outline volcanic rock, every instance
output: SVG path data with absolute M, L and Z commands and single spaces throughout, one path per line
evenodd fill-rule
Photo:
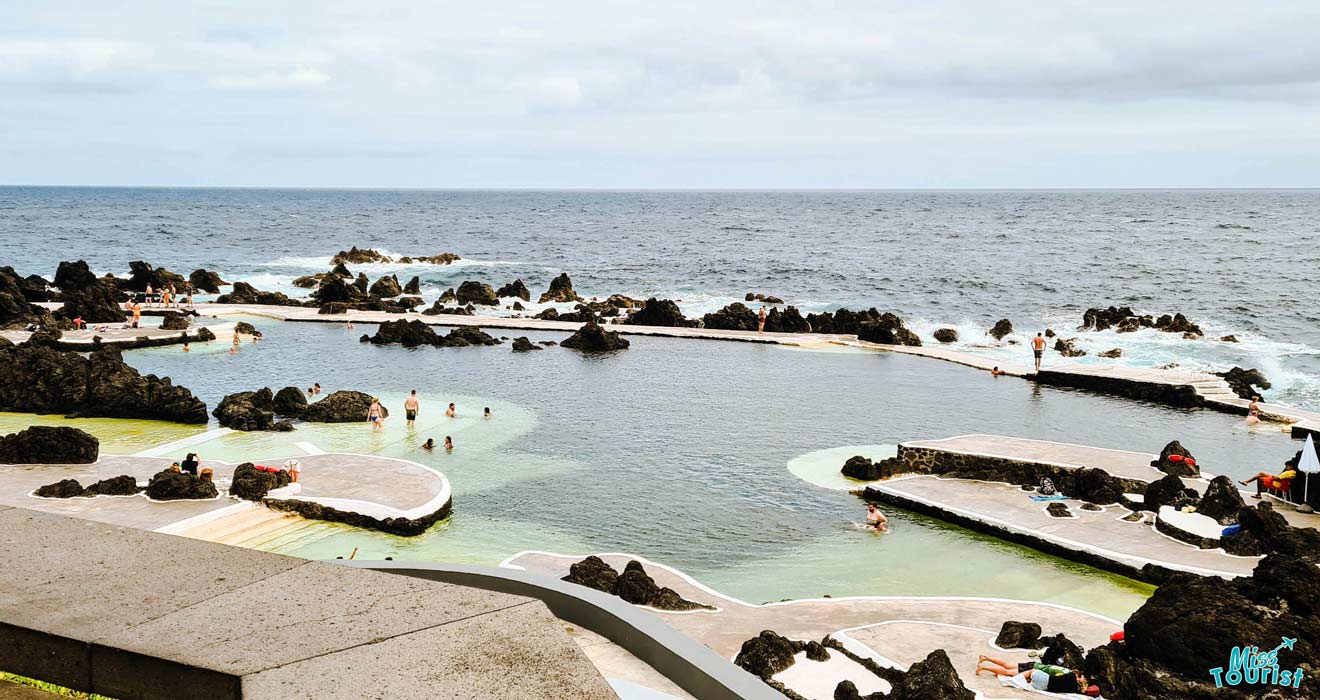
M 461 326 L 453 329 L 447 335 L 440 339 L 439 345 L 445 347 L 492 346 L 502 344 L 500 340 L 482 331 L 479 327 L 471 326 Z
M 365 422 L 372 402 L 372 396 L 363 392 L 342 390 L 330 394 L 309 405 L 303 416 L 304 420 L 309 422 L 336 423 Z M 383 404 L 381 410 L 384 416 L 388 417 L 388 411 Z
M 1066 504 L 1057 501 L 1055 502 L 1051 502 L 1047 505 L 1046 510 L 1049 515 L 1056 518 L 1064 518 L 1073 517 L 1072 513 Z
M 0 464 L 90 464 L 97 460 L 99 452 L 99 440 L 83 430 L 67 426 L 33 426 L 24 430 L 0 437 Z
M 757 637 L 748 640 L 743 643 L 734 661 L 735 664 L 752 674 L 766 680 L 792 666 L 795 661 L 794 657 L 801 643 L 790 640 L 770 630 L 765 630 Z
M 355 245 L 347 251 L 340 251 L 333 256 L 331 260 L 331 265 L 356 264 L 385 263 L 393 262 L 392 258 L 373 249 L 358 249 Z
M 419 276 L 414 276 L 404 285 L 402 294 L 417 295 L 421 294 L 420 280 Z
M 370 286 L 369 293 L 374 296 L 387 298 L 399 296 L 403 294 L 403 289 L 398 280 L 397 275 L 383 276 Z
M 71 479 L 64 479 L 52 484 L 43 485 L 34 491 L 35 496 L 46 498 L 71 498 L 81 496 L 83 492 L 83 488 L 77 480 Z
M 1237 522 L 1239 513 L 1245 506 L 1241 493 L 1232 479 L 1226 476 L 1218 476 L 1211 480 L 1200 500 L 1197 508 L 1197 512 L 1212 518 L 1222 525 L 1228 525 Z
M 539 303 L 556 302 L 573 302 L 580 301 L 581 297 L 577 294 L 573 288 L 571 280 L 566 273 L 562 273 L 552 280 L 547 291 L 540 296 Z
M 301 417 L 309 405 L 304 392 L 297 387 L 287 386 L 275 393 L 272 404 L 273 411 L 276 415 L 296 418 Z
M 224 281 L 218 273 L 199 268 L 191 272 L 188 278 L 188 282 L 194 290 L 215 294 L 219 294 L 219 286 L 229 284 Z
M 319 304 L 336 302 L 341 303 L 351 303 L 365 300 L 369 295 L 366 286 L 355 281 L 351 282 L 344 278 L 337 276 L 328 276 L 322 279 L 319 287 L 309 296 Z M 236 283 L 234 292 L 237 293 L 238 288 Z M 365 281 L 365 275 L 359 278 Z
M 1110 350 L 1100 352 L 1097 354 L 1099 357 L 1111 359 L 1122 357 L 1124 352 L 1119 348 L 1115 348 Z
M 1006 336 L 1013 333 L 1013 327 L 1011 322 L 1007 319 L 999 319 L 987 333 L 997 340 L 1001 340 Z
M 629 325 L 660 326 L 667 327 L 695 327 L 697 322 L 685 318 L 676 303 L 670 300 L 651 297 L 646 300 L 641 308 L 629 315 L 622 323 Z
M 613 593 L 619 577 L 618 572 L 598 557 L 593 555 L 570 566 L 570 573 L 561 580 L 593 588 L 606 593 Z
M 137 483 L 135 478 L 129 475 L 121 475 L 95 482 L 84 489 L 81 495 L 88 497 L 99 495 L 120 496 L 134 495 L 143 490 Z
M 106 323 L 123 323 L 127 315 L 120 304 L 127 298 L 112 279 L 95 277 L 85 261 L 59 263 L 54 284 L 60 288 L 63 305 L 60 313 L 67 318 L 81 318 L 89 324 Z
M 921 341 L 915 333 L 905 327 L 901 318 L 891 312 L 886 312 L 877 319 L 860 323 L 856 337 L 863 341 L 892 345 L 921 346 Z
M 880 312 L 873 307 L 867 310 L 855 312 L 845 308 L 841 308 L 833 312 L 814 313 L 806 315 L 806 320 L 813 332 L 826 334 L 857 335 L 861 332 L 861 323 L 869 321 L 878 321 L 882 316 Z
M 740 302 L 734 302 L 715 312 L 704 314 L 702 321 L 702 327 L 711 329 L 730 330 L 753 331 L 757 330 L 758 317 L 756 312 Z
M 55 328 L 57 324 L 51 314 L 44 308 L 33 305 L 31 297 L 24 286 L 26 282 L 10 267 L 1 267 L 0 272 L 0 329 L 15 328 L 24 328 L 31 324 L 46 328 Z
M 1065 339 L 1061 338 L 1057 338 L 1053 349 L 1066 357 L 1077 357 L 1087 355 L 1086 351 L 1076 347 L 1077 337 Z
M 640 562 L 633 560 L 627 564 L 614 585 L 613 593 L 627 602 L 637 605 L 642 605 L 665 610 L 680 610 L 707 609 L 709 606 L 685 600 L 674 591 L 666 587 L 659 587 L 644 569 Z
M 1224 378 L 1234 393 L 1241 398 L 1250 400 L 1272 386 L 1266 377 L 1259 370 L 1236 367 L 1216 375 Z
M 587 323 L 571 336 L 560 343 L 564 347 L 578 350 L 584 352 L 606 352 L 620 350 L 629 347 L 630 343 L 627 339 L 621 337 L 617 332 L 607 331 L 595 323 Z
M 1238 343 L 1239 341 L 1235 335 L 1230 334 L 1221 337 L 1220 340 L 1224 342 Z
M 1197 496 L 1195 491 L 1184 486 L 1182 480 L 1177 476 L 1170 474 L 1150 484 L 1146 489 L 1144 494 L 1143 509 L 1153 512 L 1158 512 L 1160 507 L 1168 505 L 1177 508 L 1196 504 Z
M 275 421 L 273 396 L 269 387 L 254 391 L 239 392 L 225 396 L 213 412 L 220 425 L 240 431 L 257 431 L 274 430 Z
M 522 336 L 514 339 L 512 343 L 512 352 L 519 352 L 538 351 L 544 349 L 541 346 L 533 343 L 526 337 Z
M 163 316 L 160 328 L 162 330 L 176 330 L 185 331 L 191 326 L 191 320 L 188 315 L 181 313 L 167 313 Z
M 469 280 L 461 283 L 456 292 L 457 302 L 461 304 L 474 304 L 498 306 L 500 302 L 495 292 L 489 285 L 475 281 Z
M 258 290 L 250 284 L 243 282 L 234 282 L 229 293 L 218 296 L 215 301 L 218 303 L 264 305 L 293 306 L 303 306 L 302 302 L 291 299 L 279 292 L 269 292 Z
M 276 472 L 258 470 L 250 461 L 238 465 L 235 469 L 228 492 L 232 496 L 245 500 L 259 502 L 264 498 L 270 490 L 287 486 L 291 481 L 291 476 L 287 470 L 281 469 Z
M 940 328 L 935 331 L 933 335 L 934 339 L 941 343 L 952 343 L 957 342 L 959 338 L 957 330 L 952 328 Z
M 122 288 L 136 292 L 144 292 L 149 284 L 157 293 L 172 286 L 176 292 L 184 290 L 188 280 L 178 274 L 162 268 L 155 268 L 147 262 L 139 260 L 130 263 L 130 277 L 121 283 Z
M 1005 649 L 1028 649 L 1039 648 L 1037 643 L 1042 633 L 1042 627 L 1036 623 L 1005 621 L 1002 625 L 999 633 L 994 642 L 995 646 Z
M 437 315 L 441 314 L 462 315 L 474 315 L 474 310 L 463 307 L 450 307 L 446 306 L 438 299 L 431 307 L 421 312 L 424 315 Z
M 50 282 L 40 275 L 33 274 L 19 280 L 18 285 L 24 299 L 31 303 L 48 302 L 55 298 L 50 288 Z M 12 271 L 12 268 L 0 268 L 6 270 Z
M 369 342 L 379 345 L 398 344 L 407 347 L 416 347 L 424 345 L 436 346 L 441 345 L 442 340 L 431 326 L 419 320 L 401 320 L 381 322 L 374 336 L 369 337 Z
M 789 306 L 783 309 L 777 308 L 771 308 L 766 316 L 765 332 L 784 333 L 811 333 L 811 326 L 801 315 L 797 307 Z
M 192 499 L 207 499 L 216 498 L 219 494 L 214 483 L 188 473 L 170 470 L 165 470 L 153 475 L 146 489 L 147 496 L 153 500 L 162 501 Z
M 1196 477 L 1200 475 L 1199 467 L 1196 463 L 1192 454 L 1178 441 L 1174 440 L 1167 444 L 1162 450 L 1159 457 L 1151 462 L 1151 466 L 1167 474 L 1186 477 Z M 1174 460 L 1169 458 L 1177 456 Z
M 1037 643 L 1043 648 L 1039 657 L 1043 663 L 1061 666 L 1073 669 L 1081 668 L 1084 663 L 1084 650 L 1078 645 L 1067 638 L 1063 633 L 1050 636 L 1044 636 Z
M 423 263 L 439 265 L 447 265 L 462 259 L 459 255 L 447 252 L 435 255 L 413 257 L 405 256 L 401 257 L 398 262 L 407 264 L 418 263 Z
M 508 297 L 515 297 L 525 301 L 530 301 L 530 291 L 520 278 L 513 282 L 503 286 L 496 291 L 496 296 L 501 298 Z
M 879 479 L 882 475 L 878 465 L 871 460 L 871 459 L 858 455 L 847 459 L 840 472 L 845 476 L 855 479 L 865 481 L 873 481 Z

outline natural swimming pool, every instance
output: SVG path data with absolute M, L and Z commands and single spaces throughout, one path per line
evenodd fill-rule
M 792 459 L 823 449 L 983 432 L 1156 452 L 1170 439 L 1181 439 L 1210 473 L 1244 474 L 1279 463 L 1298 447 L 1275 429 L 1249 431 L 1240 418 L 1206 411 L 1182 410 L 1046 387 L 923 358 L 857 351 L 817 352 L 750 344 L 633 337 L 631 350 L 594 358 L 554 347 L 535 353 L 513 354 L 508 347 L 412 350 L 358 343 L 357 336 L 375 328 L 256 320 L 267 339 L 230 356 L 223 341 L 183 354 L 177 346 L 126 353 L 138 369 L 172 377 L 214 406 L 224 394 L 266 385 L 358 389 L 382 395 L 395 414 L 380 435 L 361 424 L 301 427 L 293 433 L 232 434 L 197 447 L 205 456 L 230 460 L 294 455 L 293 442 L 308 441 L 323 449 L 403 457 L 434 467 L 449 476 L 455 491 L 454 517 L 418 538 L 401 538 L 326 524 L 261 546 L 300 557 L 331 558 L 359 549 L 358 557 L 496 563 L 520 550 L 537 549 L 579 554 L 612 551 L 634 553 L 677 567 L 722 591 L 752 601 L 819 596 L 908 594 L 993 596 L 1054 601 L 1123 618 L 1149 594 L 1146 586 L 919 516 L 891 512 L 894 531 L 884 537 L 855 529 L 862 504 L 847 493 L 822 489 L 793 476 L 786 467 Z M 129 451 L 139 438 L 143 448 L 197 429 L 129 421 L 96 421 L 85 427 L 108 441 L 105 451 Z M 410 434 L 403 425 L 401 404 L 412 387 L 423 399 L 418 429 Z M 454 436 L 454 453 L 420 450 L 422 439 Z M 0 428 L 18 427 L 23 416 L 0 416 Z M 459 404 L 457 420 L 441 415 L 449 400 Z M 562 339 L 563 334 L 527 334 L 534 339 Z M 488 422 L 479 416 L 485 405 L 495 414 Z

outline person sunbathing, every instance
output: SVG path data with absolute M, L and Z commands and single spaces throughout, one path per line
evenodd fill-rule
M 1285 464 L 1286 469 L 1277 475 L 1266 472 L 1261 472 L 1249 479 L 1238 482 L 1245 486 L 1254 482 L 1256 486 L 1256 493 L 1253 498 L 1262 498 L 1263 489 L 1271 489 L 1285 491 L 1290 490 L 1292 480 L 1297 477 L 1297 472 L 1291 464 Z
M 1082 693 L 1094 697 L 1099 697 L 1099 689 L 1095 686 L 1088 686 L 1083 672 L 1058 666 L 1029 661 L 1016 664 L 982 655 L 978 659 L 978 663 L 975 673 L 988 672 L 998 676 L 1022 676 L 1034 689 L 1054 693 Z

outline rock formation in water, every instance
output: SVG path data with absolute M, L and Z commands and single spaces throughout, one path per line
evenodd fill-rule
M 1199 467 L 1193 455 L 1177 440 L 1173 440 L 1164 447 L 1157 459 L 1151 462 L 1151 466 L 1167 474 L 1172 474 L 1177 476 L 1196 477 L 1200 475 Z
M 530 301 L 530 291 L 520 278 L 513 282 L 503 286 L 496 291 L 497 297 L 505 298 L 508 297 L 515 297 L 524 301 Z
M 398 297 L 404 293 L 403 289 L 396 275 L 391 274 L 386 276 L 381 277 L 369 287 L 369 294 L 378 297 Z
M 224 281 L 218 273 L 199 268 L 191 272 L 188 278 L 189 283 L 195 291 L 215 294 L 219 294 L 219 287 L 228 283 Z
M 525 336 L 515 338 L 512 342 L 512 352 L 522 352 L 537 351 L 544 350 L 542 346 L 533 343 Z
M 130 263 L 130 274 L 129 278 L 119 283 L 121 288 L 133 292 L 144 292 L 148 285 L 158 294 L 169 287 L 173 287 L 176 293 L 182 293 L 186 288 L 188 281 L 181 275 L 170 271 L 162 267 L 155 267 L 144 261 L 138 260 Z
M 999 319 L 987 333 L 997 340 L 1001 340 L 1006 336 L 1013 333 L 1014 329 L 1012 323 L 1007 319 Z
M 665 610 L 678 611 L 702 609 L 713 609 L 708 606 L 682 598 L 678 593 L 667 587 L 659 587 L 645 570 L 641 563 L 635 560 L 629 561 L 621 574 L 598 557 L 591 556 L 570 566 L 570 573 L 561 580 L 582 585 L 615 595 L 629 603 Z
M 957 330 L 952 328 L 941 328 L 934 331 L 933 335 L 934 339 L 941 343 L 953 343 L 958 341 L 959 337 Z
M 870 459 L 862 456 L 857 455 L 847 459 L 840 472 L 847 477 L 864 481 L 873 481 L 883 477 L 879 466 Z
M 418 276 L 414 276 L 403 286 L 403 293 L 410 295 L 421 295 L 421 290 L 420 279 Z
M 294 428 L 290 423 L 276 420 L 274 398 L 269 388 L 263 388 L 256 391 L 239 392 L 225 396 L 213 412 L 220 425 L 240 431 L 277 431 L 286 432 Z
M 279 292 L 270 292 L 258 290 L 250 284 L 243 282 L 234 282 L 230 292 L 219 296 L 214 300 L 218 303 L 260 305 L 295 306 L 305 306 L 302 302 L 292 299 Z
M 0 410 L 37 413 L 61 413 L 74 417 L 105 417 L 155 419 L 191 423 L 204 423 L 208 420 L 205 404 L 184 387 L 174 386 L 169 379 L 149 375 L 143 376 L 124 362 L 119 348 L 99 344 L 86 358 L 81 353 L 56 349 L 54 337 L 36 334 L 28 342 L 18 345 L 0 345 Z
M 1211 480 L 1201 497 L 1196 511 L 1201 514 L 1213 518 L 1222 525 L 1228 525 L 1237 522 L 1241 510 L 1246 506 L 1238 487 L 1230 477 L 1224 476 L 1218 476 Z
M 399 344 L 408 347 L 430 346 L 439 347 L 458 347 L 498 345 L 501 341 L 472 326 L 463 326 L 455 328 L 445 336 L 438 335 L 431 326 L 419 320 L 401 320 L 382 322 L 373 336 L 363 335 L 360 340 L 379 345 Z
M 272 490 L 286 486 L 291 482 L 291 474 L 282 468 L 275 471 L 259 470 L 249 461 L 236 466 L 228 492 L 232 496 L 245 500 L 259 502 Z
M 784 333 L 811 333 L 811 326 L 801 315 L 797 307 L 789 306 L 783 309 L 777 308 L 771 308 L 767 314 L 765 332 Z
M 90 464 L 97 460 L 99 453 L 99 442 L 96 437 L 80 429 L 66 426 L 34 426 L 0 438 L 0 464 Z
M 308 402 L 304 391 L 296 387 L 286 386 L 274 394 L 272 405 L 275 415 L 296 418 L 300 418 L 305 412 L 308 406 Z
M 165 470 L 154 475 L 149 482 L 145 492 L 149 498 L 159 501 L 197 499 L 209 499 L 216 498 L 219 493 L 213 482 L 184 472 Z
M 372 402 L 372 396 L 362 392 L 346 390 L 334 392 L 315 402 L 309 404 L 303 415 L 303 420 L 310 422 L 333 423 L 366 422 L 368 411 Z M 382 403 L 381 410 L 387 418 L 389 412 Z
M 84 489 L 77 480 L 67 479 L 51 484 L 45 485 L 35 490 L 34 495 L 45 498 L 58 498 L 93 497 L 98 495 L 119 496 L 135 495 L 145 489 L 138 486 L 135 479 L 127 474 L 95 482 Z
M 1145 328 L 1153 328 L 1161 331 L 1199 337 L 1203 335 L 1201 328 L 1180 313 L 1162 315 L 1156 318 L 1149 314 L 1139 315 L 1128 306 L 1120 307 L 1111 306 L 1105 309 L 1091 307 L 1083 314 L 1083 322 L 1079 330 L 1088 330 L 1101 331 L 1113 328 L 1118 332 L 1132 332 Z
M 1075 337 L 1066 339 L 1062 338 L 1057 338 L 1053 349 L 1065 357 L 1077 357 L 1084 356 L 1088 353 L 1076 346 L 1078 338 Z
M 332 257 L 331 265 L 360 264 L 383 263 L 394 262 L 393 258 L 373 249 L 360 249 L 355 246 L 346 251 L 341 250 Z
M 1235 366 L 1228 371 L 1216 374 L 1224 379 L 1234 393 L 1241 398 L 1249 400 L 1262 394 L 1264 390 L 1270 389 L 1272 385 L 1265 376 L 1258 369 L 1248 369 Z
M 560 343 L 562 347 L 578 350 L 582 352 L 609 352 L 628 348 L 630 344 L 628 340 L 620 336 L 617 332 L 607 331 L 595 323 L 587 323 L 571 336 Z
M 558 302 L 574 302 L 581 301 L 581 297 L 575 292 L 570 278 L 566 273 L 562 273 L 552 280 L 547 291 L 540 296 L 539 303 Z
M 702 327 L 710 329 L 748 331 L 757 331 L 758 317 L 756 312 L 740 302 L 734 302 L 715 312 L 704 314 L 701 323 Z M 632 323 L 631 318 L 624 323 Z M 647 325 L 658 325 L 656 324 L 643 324 Z
M 191 325 L 191 321 L 190 316 L 184 313 L 165 313 L 162 318 L 159 328 L 163 330 L 175 330 L 186 331 Z
M 45 329 L 54 329 L 62 326 L 47 309 L 31 304 L 33 300 L 23 285 L 29 284 L 10 267 L 0 267 L 0 329 L 21 329 L 33 324 Z
M 891 312 L 886 312 L 873 320 L 862 322 L 859 326 L 857 336 L 859 340 L 876 343 L 889 345 L 922 346 L 921 340 L 915 333 L 905 327 L 901 318 Z
M 455 294 L 457 302 L 464 305 L 471 304 L 498 306 L 499 300 L 494 290 L 487 284 L 469 280 L 461 283 L 457 289 Z
M 127 298 L 112 278 L 97 278 L 90 270 L 86 262 L 81 260 L 74 262 L 60 262 L 53 284 L 60 289 L 60 299 L 63 304 L 60 314 L 68 319 L 81 318 L 89 324 L 108 323 L 124 323 L 127 314 L 121 304 Z

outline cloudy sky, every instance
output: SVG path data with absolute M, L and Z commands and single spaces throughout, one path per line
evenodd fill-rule
M 850 187 L 854 188 L 1320 186 L 1320 2 L 1121 1 L 1073 2 L 740 0 L 373 2 L 72 2 L 0 2 L 0 183 L 409 187 Z

